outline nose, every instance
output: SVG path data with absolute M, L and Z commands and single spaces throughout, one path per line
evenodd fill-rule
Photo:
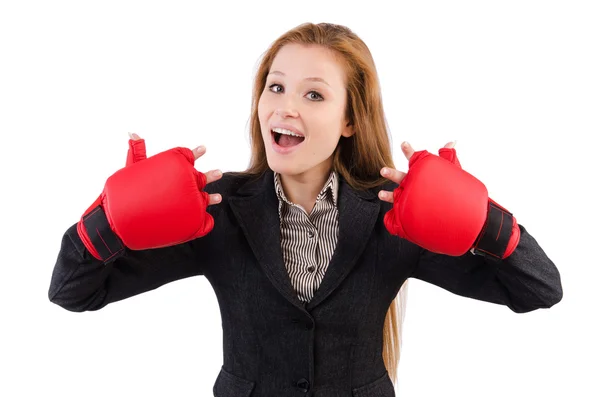
M 290 97 L 284 98 L 279 97 L 280 101 L 276 105 L 275 110 L 275 114 L 281 117 L 294 117 L 298 115 L 298 113 L 294 99 Z
M 297 113 L 291 110 L 292 109 L 287 108 L 285 109 L 279 108 L 275 110 L 275 114 L 280 117 L 289 117 Z
M 297 115 L 297 111 L 293 110 L 292 109 L 288 107 L 289 108 L 280 108 L 276 109 L 274 113 L 279 116 L 283 118 L 286 117 L 296 116 Z

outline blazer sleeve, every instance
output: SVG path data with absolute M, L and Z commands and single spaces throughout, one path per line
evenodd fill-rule
M 109 304 L 152 290 L 171 282 L 189 277 L 208 274 L 211 268 L 220 261 L 223 250 L 222 240 L 229 224 L 224 212 L 224 206 L 229 195 L 243 184 L 248 177 L 244 174 L 240 176 L 235 173 L 227 172 L 218 180 L 206 185 L 203 190 L 208 194 L 221 193 L 222 203 L 208 206 L 206 210 L 215 220 L 213 231 L 204 236 L 185 243 L 169 247 L 144 250 L 126 250 L 126 254 L 106 266 L 87 251 L 78 234 L 76 224 L 72 225 L 64 234 L 56 262 L 53 269 L 48 295 L 50 301 L 70 311 L 78 312 L 98 310 Z
M 170 247 L 136 251 L 128 250 L 125 255 L 107 265 L 93 257 L 84 246 L 77 232 L 77 227 L 75 223 L 65 232 L 52 274 L 48 295 L 50 301 L 70 311 L 78 312 L 98 310 L 109 304 L 159 287 L 167 283 L 184 278 L 204 274 L 194 241 Z
M 561 301 L 563 294 L 560 275 L 556 266 L 548 257 L 534 238 L 526 230 L 523 226 L 519 225 L 521 233 L 520 240 L 514 252 L 507 258 L 500 261 L 495 261 L 469 252 L 463 256 L 455 257 L 433 253 L 419 247 L 420 251 L 418 262 L 411 277 L 436 285 L 458 295 L 488 302 L 504 305 L 517 313 L 525 313 L 541 308 L 549 308 Z

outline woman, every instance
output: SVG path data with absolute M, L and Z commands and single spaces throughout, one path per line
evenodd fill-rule
M 66 231 L 49 290 L 49 300 L 71 311 L 97 310 L 112 303 L 186 277 L 204 275 L 214 288 L 222 315 L 224 359 L 213 389 L 215 396 L 279 396 L 312 393 L 323 396 L 393 396 L 400 350 L 402 315 L 408 277 L 430 282 L 458 295 L 503 305 L 518 313 L 551 307 L 563 298 L 558 269 L 522 225 L 516 225 L 520 238 L 511 255 L 499 261 L 469 252 L 459 256 L 435 253 L 391 232 L 383 217 L 394 209 L 394 194 L 405 175 L 394 167 L 375 66 L 368 48 L 351 30 L 339 25 L 306 23 L 280 36 L 263 56 L 254 84 L 250 133 L 252 149 L 250 166 L 246 171 L 221 175 L 218 170 L 198 174 L 206 216 L 192 230 L 199 231 L 184 243 L 128 245 L 122 228 L 108 228 L 124 246 L 105 260 L 84 230 L 90 230 L 87 217 Z M 165 166 L 158 157 L 146 159 L 142 138 L 132 137 L 127 168 L 119 175 L 137 173 L 138 179 L 146 163 L 168 175 L 168 181 L 193 168 L 193 162 L 205 152 L 196 148 L 185 172 Z M 155 189 L 145 194 L 130 192 L 126 198 L 146 203 Z M 169 234 L 184 222 L 183 218 L 153 234 Z M 408 160 L 416 153 L 407 143 L 401 147 Z M 119 218 L 113 213 L 102 218 L 105 226 Z M 188 197 L 189 192 L 174 191 L 169 197 Z M 91 208 L 115 211 L 97 201 Z M 453 151 L 451 142 L 444 147 Z M 178 219 L 171 212 L 168 219 Z

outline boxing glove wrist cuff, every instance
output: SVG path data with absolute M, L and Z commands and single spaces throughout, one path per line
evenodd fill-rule
M 504 258 L 510 254 L 507 249 L 511 240 L 514 240 L 513 231 L 514 218 L 512 214 L 489 198 L 488 203 L 488 214 L 486 222 L 471 251 L 474 254 L 493 258 L 499 260 Z
M 85 238 L 81 238 L 91 254 L 106 264 L 113 261 L 125 253 L 124 245 L 119 237 L 112 230 L 105 212 L 101 205 L 97 205 L 82 217 L 80 224 L 82 230 L 85 234 Z

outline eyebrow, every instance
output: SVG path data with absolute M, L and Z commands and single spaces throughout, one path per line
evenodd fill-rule
M 329 86 L 329 85 L 324 79 L 317 77 L 309 77 L 304 79 L 305 80 L 312 81 L 321 82 Z M 275 74 L 283 76 L 285 76 L 286 75 L 282 72 L 278 71 L 273 71 L 268 74 Z

